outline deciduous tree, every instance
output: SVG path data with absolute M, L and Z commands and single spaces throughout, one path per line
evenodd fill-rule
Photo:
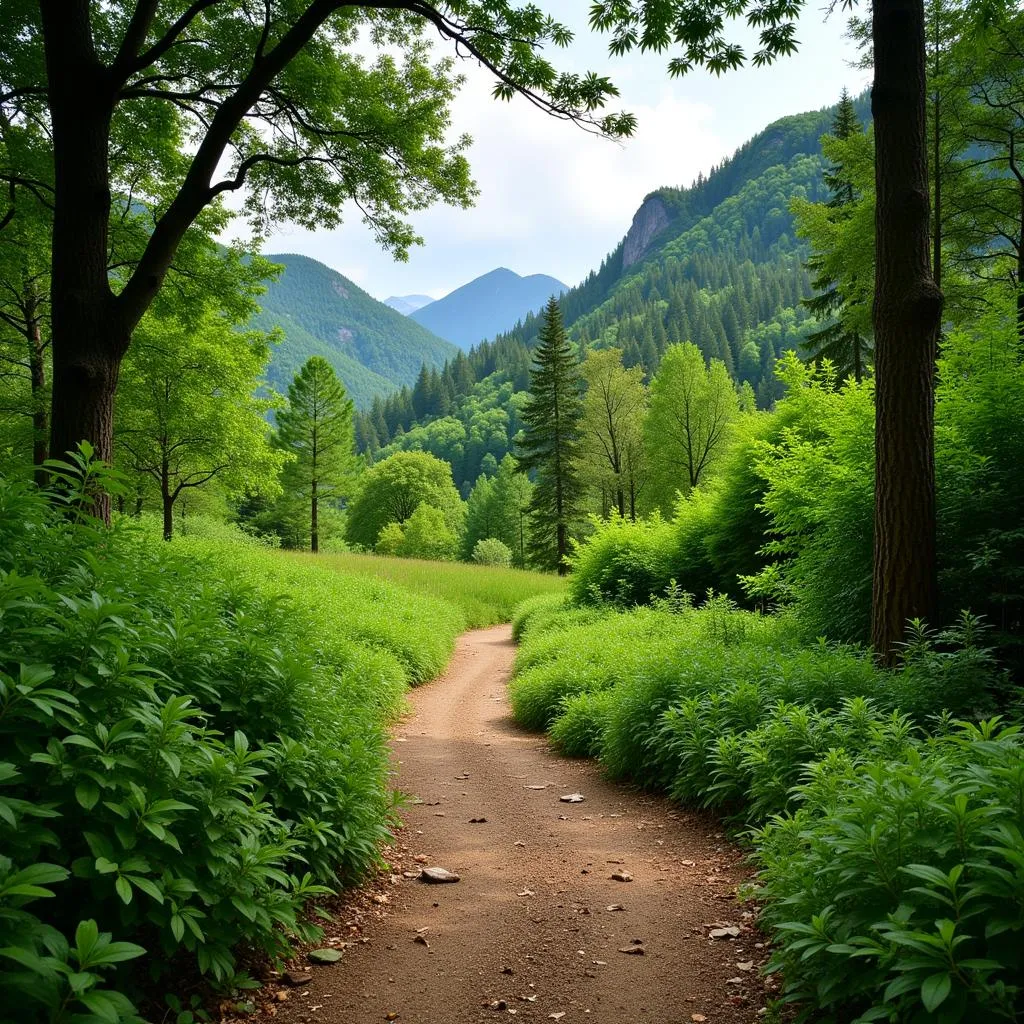
M 651 471 L 653 498 L 663 512 L 670 513 L 675 503 L 677 493 L 687 494 L 700 484 L 724 449 L 729 423 L 739 415 L 739 399 L 734 385 L 723 363 L 715 359 L 708 365 L 697 347 L 689 342 L 670 346 L 666 351 L 650 389 L 650 406 L 645 423 L 646 448 Z
M 172 538 L 174 505 L 185 492 L 217 482 L 231 491 L 258 490 L 273 493 L 284 456 L 271 447 L 265 414 L 275 403 L 255 395 L 270 355 L 268 337 L 260 332 L 240 333 L 232 322 L 209 312 L 198 324 L 173 317 L 146 316 L 138 327 L 136 343 L 125 363 L 115 416 L 115 451 L 120 465 L 155 482 L 161 497 L 164 539 Z
M 0 181 L 14 191 L 33 190 L 47 196 L 53 215 L 51 305 L 53 344 L 52 450 L 59 454 L 88 438 L 102 459 L 110 455 L 113 401 L 120 367 L 134 330 L 162 287 L 181 245 L 203 211 L 225 194 L 245 190 L 245 208 L 259 231 L 277 219 L 310 226 L 337 224 L 344 203 L 353 202 L 384 246 L 401 255 L 418 238 L 403 216 L 438 199 L 465 206 L 475 194 L 463 153 L 467 140 L 449 141 L 449 106 L 458 82 L 450 59 L 432 63 L 423 31 L 429 29 L 495 75 L 495 94 L 506 99 L 518 93 L 548 112 L 612 135 L 629 134 L 632 117 L 597 113 L 615 91 L 606 77 L 557 73 L 542 48 L 569 44 L 570 32 L 532 5 L 519 9 L 504 0 L 475 0 L 453 8 L 412 0 L 270 0 L 256 5 L 223 0 L 39 0 L 5 0 L 0 45 L 0 121 L 40 124 L 52 145 L 49 167 L 40 175 L 18 163 L 0 168 Z M 149 210 L 152 224 L 140 252 L 114 257 L 120 273 L 111 274 L 112 207 Z M 358 37 L 380 46 L 382 55 L 368 61 L 352 49 Z

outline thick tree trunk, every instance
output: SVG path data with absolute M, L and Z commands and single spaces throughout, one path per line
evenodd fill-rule
M 876 457 L 872 644 L 880 661 L 891 664 L 910 617 L 934 618 L 937 610 L 934 439 L 934 383 L 937 337 L 941 319 L 942 295 L 934 281 L 929 263 L 929 186 L 927 162 L 924 15 L 922 0 L 875 0 L 873 13 L 875 75 L 871 103 L 876 135 L 876 283 L 874 307 L 876 386 Z
M 107 273 L 107 236 L 111 201 L 108 172 L 108 142 L 115 94 L 108 75 L 93 50 L 87 0 L 42 0 L 40 7 L 43 23 L 54 154 L 54 214 L 52 238 L 51 306 L 53 375 L 50 453 L 59 458 L 85 440 L 91 442 L 99 459 L 110 460 L 112 449 L 113 404 L 120 363 L 130 340 L 130 327 L 118 323 Z M 97 509 L 104 518 L 109 518 L 109 497 Z
M 621 485 L 618 485 L 616 492 L 616 499 L 619 517 L 625 519 L 625 492 Z
M 567 525 L 560 521 L 557 525 L 557 544 L 558 564 L 557 569 L 558 575 L 563 576 L 568 574 L 569 568 L 566 558 L 568 549 L 567 536 Z
M 317 482 L 314 478 L 311 484 L 311 552 L 317 554 L 319 549 L 318 524 L 318 503 Z

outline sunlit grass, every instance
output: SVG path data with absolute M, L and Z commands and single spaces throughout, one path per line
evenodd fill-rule
M 392 582 L 412 592 L 454 604 L 462 610 L 470 629 L 511 621 L 516 606 L 526 599 L 542 594 L 560 593 L 565 590 L 565 581 L 555 575 L 511 569 L 450 562 L 439 562 L 348 553 L 315 555 L 283 552 L 282 557 L 329 567 L 344 573 L 374 577 Z

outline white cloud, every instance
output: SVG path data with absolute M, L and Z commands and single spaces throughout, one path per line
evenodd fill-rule
M 293 229 L 277 234 L 267 248 L 296 250 L 323 260 L 378 297 L 414 293 L 442 294 L 500 265 L 522 273 L 549 273 L 572 285 L 586 275 L 620 241 L 644 195 L 661 186 L 687 184 L 729 155 L 743 142 L 777 117 L 834 103 L 843 84 L 858 92 L 866 83 L 862 72 L 852 72 L 845 62 L 853 54 L 838 22 L 822 23 L 820 13 L 811 11 L 800 25 L 801 53 L 766 69 L 747 68 L 718 79 L 700 72 L 674 82 L 665 75 L 665 55 L 637 55 L 612 62 L 605 54 L 604 41 L 583 33 L 570 51 L 555 56 L 558 65 L 576 70 L 592 67 L 611 76 L 623 92 L 613 108 L 631 110 L 640 120 L 636 136 L 622 144 L 611 143 L 547 116 L 520 98 L 507 104 L 492 99 L 489 75 L 474 67 L 466 68 L 467 84 L 453 106 L 452 135 L 468 133 L 474 138 L 469 161 L 482 194 L 472 210 L 437 207 L 418 215 L 413 222 L 427 244 L 413 251 L 407 264 L 399 264 L 380 250 L 355 213 L 336 231 L 311 233 Z M 564 0 L 556 0 L 550 7 L 565 19 Z

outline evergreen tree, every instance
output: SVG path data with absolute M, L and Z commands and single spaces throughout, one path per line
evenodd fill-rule
M 844 296 L 834 275 L 827 266 L 824 254 L 817 252 L 804 265 L 813 275 L 812 284 L 816 292 L 814 296 L 802 300 L 802 305 L 821 321 L 826 321 L 824 326 L 809 334 L 802 348 L 807 360 L 818 364 L 826 359 L 833 364 L 840 378 L 852 376 L 856 381 L 861 382 L 871 355 L 871 341 L 850 319 L 848 298 Z M 858 196 L 853 183 L 841 164 L 832 164 L 822 175 L 831 195 L 826 204 L 829 211 L 827 221 L 834 223 L 847 217 Z M 831 137 L 843 141 L 864 131 L 848 93 L 844 88 L 832 126 Z
M 308 500 L 311 551 L 315 553 L 319 550 L 318 512 L 321 499 L 341 497 L 346 485 L 352 481 L 357 466 L 354 451 L 353 405 L 330 364 L 323 357 L 313 356 L 303 365 L 288 388 L 288 407 L 278 413 L 277 444 L 296 458 L 284 470 L 286 488 L 293 494 L 303 494 Z
M 568 570 L 567 559 L 570 529 L 577 517 L 582 488 L 577 469 L 580 450 L 581 386 L 578 364 L 565 332 L 558 300 L 552 297 L 546 306 L 530 373 L 530 392 L 522 414 L 525 425 L 518 458 L 521 470 L 536 472 L 536 484 L 529 508 L 531 525 L 531 556 L 536 565 L 565 574 Z

